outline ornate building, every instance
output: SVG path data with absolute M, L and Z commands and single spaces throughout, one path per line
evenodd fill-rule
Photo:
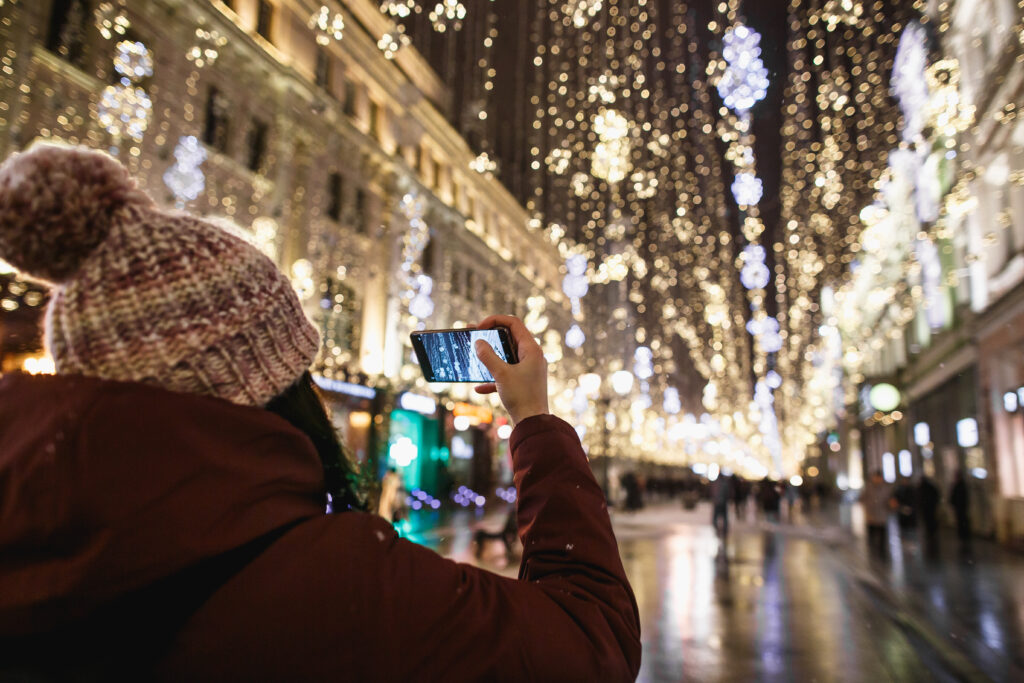
M 889 481 L 927 474 L 947 492 L 957 470 L 967 474 L 974 526 L 980 532 L 1006 538 L 1024 536 L 1024 448 L 1022 346 L 1024 342 L 1024 189 L 1024 128 L 1018 123 L 1024 54 L 1019 36 L 1024 29 L 1019 3 L 1009 0 L 962 0 L 956 3 L 934 2 L 901 31 L 892 80 L 902 115 L 899 142 L 890 153 L 873 201 L 863 206 L 859 217 L 864 225 L 857 257 L 836 298 L 851 399 L 860 399 L 850 413 L 850 422 L 862 435 L 866 467 L 881 469 Z M 879 405 L 870 391 L 881 383 L 897 388 L 893 405 Z
M 426 62 L 411 50 L 389 60 L 377 41 L 388 23 L 371 0 L 316 4 L 303 0 L 8 0 L 0 4 L 0 40 L 4 47 L 0 88 L 0 156 L 22 149 L 37 139 L 57 139 L 109 150 L 127 164 L 158 203 L 233 220 L 290 275 L 312 319 L 320 325 L 325 344 L 315 369 L 327 386 L 363 386 L 390 395 L 425 386 L 411 354 L 407 334 L 417 327 L 448 327 L 473 322 L 494 311 L 529 316 L 538 335 L 553 328 L 545 350 L 556 358 L 570 312 L 559 288 L 561 259 L 553 243 L 529 228 L 526 212 L 493 177 L 470 167 L 475 155 L 444 117 L 450 96 Z M 36 355 L 24 356 L 39 339 L 26 330 L 37 325 L 44 294 L 6 269 L 0 276 L 6 367 L 40 364 Z M 442 395 L 441 409 L 469 396 L 467 387 L 456 386 Z

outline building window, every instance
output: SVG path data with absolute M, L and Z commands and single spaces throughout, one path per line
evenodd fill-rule
M 316 85 L 326 90 L 330 91 L 331 66 L 331 59 L 327 50 L 323 48 L 318 48 L 314 76 Z
M 380 110 L 380 105 L 375 101 L 371 100 L 369 110 L 369 132 L 370 136 L 379 141 L 380 124 L 379 126 Z
M 433 278 L 435 274 L 435 267 L 434 263 L 436 250 L 435 247 L 435 239 L 431 236 L 430 236 L 427 243 L 424 248 L 422 255 L 422 266 L 424 274 L 425 274 Z
M 343 200 L 343 177 L 339 172 L 330 173 L 327 186 L 328 200 L 327 214 L 332 220 L 340 222 L 342 216 Z
M 269 0 L 259 0 L 258 6 L 257 25 L 257 33 L 264 38 L 272 42 L 271 35 L 274 7 Z
M 84 54 L 85 40 L 91 14 L 89 4 L 84 0 L 55 0 L 52 6 L 46 44 L 47 49 L 72 64 L 79 67 L 84 66 Z
M 356 112 L 356 84 L 350 79 L 346 78 L 344 85 L 344 110 L 345 114 L 351 117 L 354 117 Z
M 268 124 L 254 120 L 247 136 L 247 166 L 251 171 L 258 172 L 263 164 L 266 152 L 268 133 Z
M 362 233 L 366 231 L 367 222 L 366 208 L 367 210 L 367 192 L 362 188 L 356 188 L 354 207 L 354 218 L 358 232 Z
M 227 153 L 229 137 L 229 114 L 230 104 L 226 97 L 215 87 L 211 87 L 206 101 L 205 124 L 203 136 L 204 143 L 222 153 Z

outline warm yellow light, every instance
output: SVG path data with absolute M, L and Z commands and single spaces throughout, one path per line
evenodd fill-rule
M 352 428 L 359 429 L 367 428 L 371 423 L 371 416 L 369 412 L 363 411 L 355 411 L 349 414 L 349 423 Z
M 53 359 L 48 355 L 44 354 L 39 356 L 34 356 L 25 358 L 22 364 L 23 371 L 32 375 L 49 374 L 55 374 L 55 365 Z

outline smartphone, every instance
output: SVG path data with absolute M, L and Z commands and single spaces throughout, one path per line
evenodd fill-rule
M 498 327 L 484 330 L 468 329 L 431 330 L 413 332 L 410 336 L 413 347 L 426 380 L 430 382 L 464 382 L 483 383 L 495 381 L 493 377 L 477 357 L 474 347 L 476 339 L 483 339 L 489 343 L 499 357 L 507 363 L 516 363 L 517 359 L 511 335 L 507 328 Z

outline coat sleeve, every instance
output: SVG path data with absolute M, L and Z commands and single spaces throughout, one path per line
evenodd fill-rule
M 432 550 L 398 537 L 390 524 L 376 515 L 354 512 L 313 517 L 292 529 L 218 591 L 184 627 L 163 667 L 161 680 L 362 681 L 628 681 L 636 678 L 641 660 L 638 609 L 623 569 L 602 493 L 592 475 L 575 431 L 566 423 L 549 415 L 524 419 L 510 437 L 518 498 L 519 531 L 525 548 L 519 579 L 512 579 L 443 558 Z M 455 547 L 468 543 L 471 532 L 463 529 L 452 542 Z
M 518 581 L 463 564 L 451 562 L 424 548 L 397 538 L 388 541 L 383 564 L 387 578 L 380 590 L 388 592 L 381 627 L 391 630 L 403 653 L 390 659 L 392 680 L 501 680 L 620 681 L 636 679 L 640 663 L 639 617 L 636 603 L 622 565 L 602 492 L 592 474 L 576 432 L 565 422 L 552 416 L 538 416 L 522 421 L 511 437 L 515 483 L 518 491 L 518 523 L 524 552 Z

